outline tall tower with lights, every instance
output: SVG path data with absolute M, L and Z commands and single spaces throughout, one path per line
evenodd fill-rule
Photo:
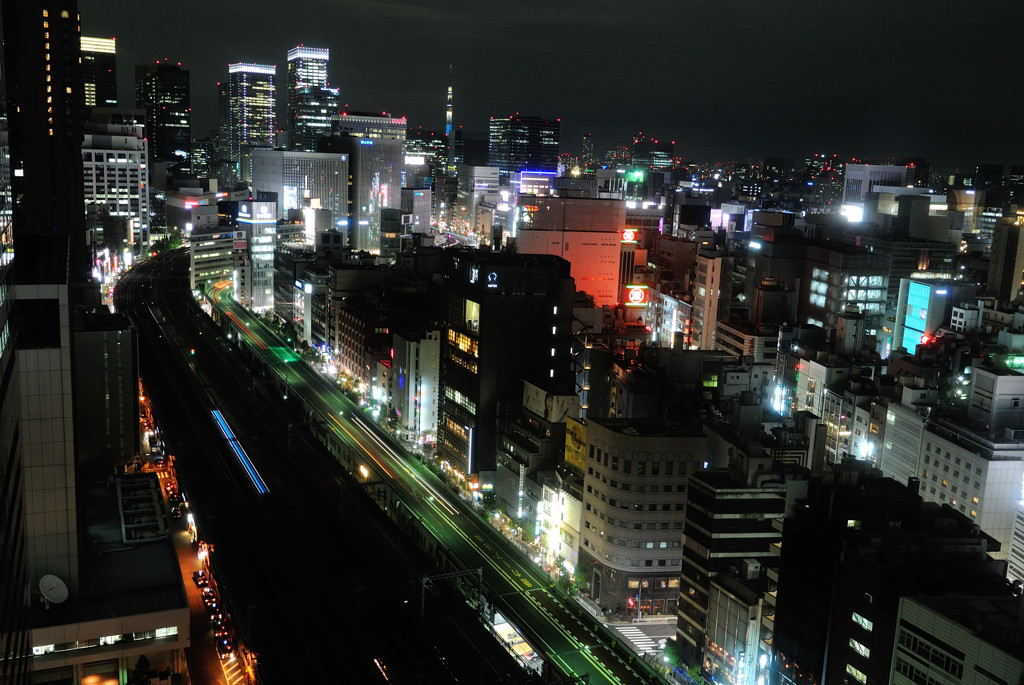
M 452 71 L 452 66 L 449 64 L 449 83 L 447 88 L 446 109 L 446 114 L 445 135 L 450 138 L 453 127 L 453 94 Z
M 274 141 L 276 92 L 275 87 L 276 66 L 250 63 L 235 63 L 228 66 L 229 75 L 226 94 L 227 100 L 226 106 L 229 159 L 236 177 L 241 177 L 242 146 L 272 146 Z
M 327 67 L 329 59 L 329 50 L 324 48 L 316 48 L 299 45 L 289 50 L 287 54 L 287 83 L 288 131 L 290 146 L 294 148 L 299 144 L 299 119 L 305 109 L 309 109 L 307 99 L 330 99 L 330 93 L 322 93 L 322 89 L 327 89 Z M 337 108 L 337 91 L 333 91 L 334 100 L 333 107 Z

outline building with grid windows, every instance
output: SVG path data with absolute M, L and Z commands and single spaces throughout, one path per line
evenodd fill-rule
M 699 427 L 666 425 L 658 420 L 590 418 L 587 424 L 587 454 L 583 491 L 583 519 L 579 566 L 585 570 L 591 598 L 600 606 L 619 616 L 637 617 L 675 613 L 677 608 L 687 485 L 691 476 L 705 465 L 707 440 Z
M 347 154 L 309 152 L 263 149 L 257 149 L 252 152 L 253 165 L 252 186 L 254 192 L 276 192 L 278 199 L 276 218 L 285 218 L 291 210 L 307 208 L 328 210 L 331 214 L 331 226 L 342 230 L 348 226 L 349 196 L 349 159 Z
M 1021 599 L 1013 597 L 975 596 L 902 598 L 899 605 L 897 637 L 891 671 L 887 681 L 893 685 L 915 685 L 921 682 L 938 685 L 955 685 L 968 682 L 1003 683 L 1017 683 L 1024 680 L 1024 656 L 1021 651 L 1018 631 Z
M 0 683 L 81 682 L 86 675 L 99 681 L 118 681 L 145 651 L 155 669 L 181 671 L 188 639 L 188 602 L 181 592 L 181 575 L 169 540 L 155 537 L 145 545 L 125 545 L 127 502 L 117 495 L 130 490 L 155 506 L 149 511 L 157 521 L 160 486 L 154 474 L 125 474 L 125 458 L 134 454 L 135 436 L 121 438 L 121 428 L 138 430 L 136 349 L 126 322 L 99 315 L 90 322 L 75 314 L 86 309 L 101 311 L 99 288 L 92 279 L 83 194 L 83 107 L 82 43 L 77 2 L 70 0 L 2 3 L 4 109 L 10 128 L 11 222 L 0 225 L 0 237 L 6 247 L 0 265 L 0 362 L 4 381 L 0 389 L 0 598 Z M 91 411 L 98 406 L 110 409 L 105 427 Z M 51 588 L 65 589 L 64 600 L 50 593 Z M 156 533 L 156 522 L 144 532 Z
M 861 463 L 849 462 L 833 470 L 832 478 L 812 483 L 807 498 L 783 522 L 780 564 L 777 574 L 769 573 L 770 589 L 775 594 L 774 631 L 763 638 L 765 681 L 782 685 L 809 685 L 825 682 L 843 682 L 853 685 L 887 683 L 903 625 L 899 618 L 901 599 L 945 595 L 1006 597 L 1005 563 L 992 558 L 1000 545 L 959 511 L 918 498 L 916 481 L 909 487 L 880 476 Z
M 136 244 L 145 249 L 149 242 L 150 204 L 148 190 L 148 144 L 143 125 L 129 125 L 87 124 L 82 147 L 84 196 L 87 225 L 90 229 L 104 234 L 104 241 L 110 249 L 119 251 L 122 245 Z M 111 230 L 123 234 L 119 236 L 108 234 Z
M 512 177 L 524 170 L 557 172 L 560 134 L 560 119 L 551 120 L 533 116 L 524 116 L 517 113 L 513 116 L 490 118 L 488 148 L 489 166 L 499 167 L 502 185 L 508 185 Z
M 536 380 L 551 388 L 572 388 L 574 381 L 571 346 L 572 301 L 576 290 L 566 261 L 554 256 L 450 250 L 445 252 L 453 261 L 444 284 L 444 319 L 441 338 L 437 449 L 443 459 L 485 494 L 494 490 L 499 419 L 506 419 L 522 404 L 523 380 Z

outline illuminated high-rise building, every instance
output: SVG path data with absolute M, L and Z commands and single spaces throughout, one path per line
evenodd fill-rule
M 324 87 L 308 87 L 289 92 L 290 97 L 294 94 L 294 102 L 290 104 L 289 116 L 291 149 L 313 153 L 331 133 L 333 117 L 339 113 L 339 89 Z
M 156 162 L 178 162 L 181 171 L 187 171 L 191 139 L 190 123 L 191 119 L 189 72 L 178 63 L 164 61 L 136 66 L 136 107 L 145 110 L 150 156 Z
M 582 139 L 582 147 L 580 161 L 581 171 L 585 172 L 589 171 L 593 171 L 596 160 L 594 152 L 594 143 L 592 133 L 586 133 Z
M 237 179 L 241 177 L 242 146 L 273 146 L 275 123 L 275 84 L 276 66 L 248 63 L 235 63 L 228 66 L 229 76 L 225 96 L 227 127 L 228 160 Z
M 452 68 L 450 64 L 449 71 L 449 84 L 447 89 L 446 108 L 446 114 L 445 135 L 450 138 L 453 127 L 453 99 Z
M 499 118 L 491 117 L 489 131 L 489 165 L 499 167 L 502 185 L 507 185 L 510 178 L 521 170 L 556 172 L 558 163 L 560 128 L 560 119 L 550 120 L 534 116 L 524 116 L 517 114 L 512 116 Z
M 117 107 L 116 48 L 116 38 L 102 38 L 81 36 L 81 65 L 83 84 L 84 103 L 86 107 Z
M 298 120 L 303 109 L 308 108 L 302 105 L 312 96 L 322 101 L 326 99 L 329 94 L 318 93 L 319 89 L 327 89 L 327 66 L 329 59 L 329 49 L 315 48 L 298 45 L 287 52 L 287 84 L 288 130 L 291 148 L 308 149 L 299 146 Z M 337 111 L 337 93 L 335 89 L 333 107 Z

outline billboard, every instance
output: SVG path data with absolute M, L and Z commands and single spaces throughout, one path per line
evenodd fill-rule
M 574 419 L 570 418 L 566 420 L 566 438 L 564 454 L 564 460 L 566 465 L 577 470 L 582 473 L 585 467 L 587 439 L 586 434 L 586 425 Z
M 549 393 L 543 389 L 528 382 L 524 381 L 523 404 L 524 408 L 552 423 L 561 423 L 569 418 L 579 416 L 579 395 L 556 395 Z

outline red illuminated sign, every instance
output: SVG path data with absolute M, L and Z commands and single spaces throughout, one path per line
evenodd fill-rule
M 632 229 L 627 229 L 622 232 L 621 237 L 621 241 L 624 243 L 633 243 L 637 242 L 637 232 Z
M 629 306 L 645 306 L 647 303 L 647 290 L 646 286 L 640 286 L 634 285 L 632 286 L 626 286 L 626 304 Z

